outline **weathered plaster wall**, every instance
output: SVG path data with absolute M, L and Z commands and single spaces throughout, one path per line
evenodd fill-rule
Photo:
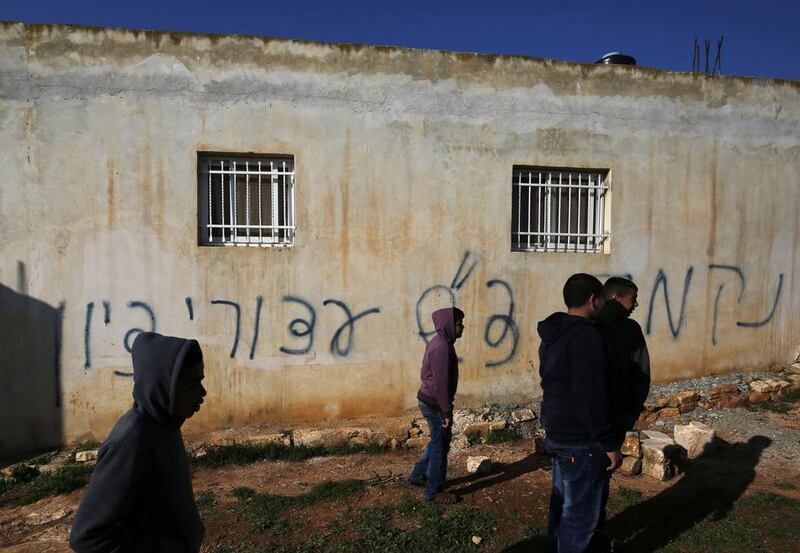
M 314 43 L 260 38 L 189 35 L 4 23 L 0 29 L 0 283 L 4 357 L 0 374 L 0 419 L 0 456 L 65 440 L 103 436 L 130 401 L 129 357 L 124 344 L 137 328 L 197 337 L 206 351 L 209 400 L 190 426 L 195 429 L 258 420 L 304 420 L 395 413 L 413 406 L 422 349 L 417 311 L 427 331 L 430 311 L 454 298 L 467 313 L 467 330 L 457 349 L 464 360 L 458 402 L 521 401 L 537 395 L 536 322 L 561 306 L 561 284 L 570 273 L 631 274 L 641 288 L 637 318 L 648 332 L 655 379 L 665 380 L 789 361 L 800 343 L 798 226 L 800 161 L 800 84 L 792 82 L 730 78 L 716 79 L 637 68 L 586 65 L 513 57 Z M 197 247 L 197 151 L 276 153 L 295 156 L 297 241 L 291 250 Z M 514 164 L 601 168 L 611 170 L 611 249 L 609 254 L 539 254 L 510 252 L 511 173 Z M 339 334 L 338 353 L 332 352 L 332 337 L 347 320 L 343 309 L 327 299 L 342 300 L 354 315 L 378 307 Z M 314 312 L 315 324 L 309 336 L 293 337 L 289 324 Z M 242 313 L 237 327 L 234 307 L 217 301 L 236 302 Z M 309 351 L 295 356 L 281 348 Z

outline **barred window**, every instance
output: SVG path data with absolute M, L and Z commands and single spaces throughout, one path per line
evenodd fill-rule
M 609 235 L 605 228 L 605 199 L 609 189 L 608 170 L 565 169 L 541 167 L 513 166 L 511 234 L 512 251 L 559 252 L 600 252 Z
M 295 237 L 294 210 L 294 190 L 295 178 L 293 156 L 253 155 L 222 155 L 198 153 L 198 222 L 199 244 L 210 246 L 261 246 L 268 247 L 293 246 Z

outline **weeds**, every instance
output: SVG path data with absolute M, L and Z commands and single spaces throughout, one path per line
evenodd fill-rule
M 0 504 L 14 503 L 18 505 L 25 505 L 49 496 L 65 494 L 77 489 L 81 488 L 87 484 L 93 467 L 85 465 L 65 465 L 52 472 L 41 473 L 26 483 L 15 486 L 24 490 L 22 494 L 12 498 L 8 497 L 0 500 Z
M 397 505 L 363 510 L 352 525 L 357 534 L 351 542 L 345 545 L 344 551 L 368 551 L 376 553 L 388 553 L 398 551 L 419 551 L 447 553 L 456 553 L 474 551 L 475 547 L 471 540 L 472 536 L 476 535 L 486 539 L 491 535 L 495 520 L 494 516 L 471 506 L 454 509 L 444 516 L 432 502 L 406 500 Z M 415 516 L 416 520 L 411 529 L 403 530 L 393 524 L 396 516 Z
M 340 481 L 326 481 L 311 488 L 308 492 L 295 496 L 287 496 L 265 493 L 257 493 L 250 488 L 241 487 L 235 488 L 232 493 L 241 501 L 241 509 L 255 531 L 263 531 L 281 532 L 286 531 L 291 525 L 282 518 L 283 511 L 291 507 L 304 507 L 322 501 L 338 501 L 362 492 L 366 487 L 366 483 L 361 480 L 344 480 Z
M 195 502 L 199 510 L 203 511 L 209 509 L 215 505 L 216 505 L 216 497 L 212 491 L 205 491 L 195 496 Z
M 515 442 L 522 439 L 522 435 L 513 427 L 506 427 L 504 429 L 490 432 L 484 441 L 486 444 L 493 444 L 507 442 Z
M 640 501 L 643 495 L 641 491 L 625 487 L 626 486 L 620 486 L 616 492 L 609 497 L 608 507 L 611 512 L 619 512 L 629 507 L 634 505 Z
M 244 465 L 264 460 L 275 461 L 279 460 L 288 461 L 301 461 L 320 456 L 358 454 L 356 453 L 376 454 L 386 452 L 388 447 L 378 444 L 344 444 L 336 446 L 312 446 L 298 445 L 290 446 L 280 443 L 269 443 L 267 444 L 236 444 L 209 448 L 204 456 L 193 459 L 193 464 L 216 468 L 229 465 Z

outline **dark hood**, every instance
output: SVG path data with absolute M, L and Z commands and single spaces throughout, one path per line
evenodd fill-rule
M 183 419 L 177 419 L 174 415 L 176 386 L 180 371 L 189 352 L 194 348 L 200 347 L 196 340 L 165 336 L 150 332 L 142 332 L 135 338 L 132 350 L 132 360 L 134 372 L 134 387 L 133 391 L 134 407 L 161 423 L 177 426 L 183 424 Z
M 549 345 L 556 341 L 566 332 L 577 325 L 586 324 L 593 324 L 589 319 L 561 312 L 557 312 L 552 314 L 544 320 L 538 323 L 537 331 L 542 341 L 542 345 Z
M 453 344 L 456 340 L 455 333 L 455 321 L 453 308 L 443 308 L 433 312 L 432 318 L 436 332 L 440 336 L 449 344 Z

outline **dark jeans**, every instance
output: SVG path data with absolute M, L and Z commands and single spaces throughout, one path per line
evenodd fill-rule
M 609 460 L 600 443 L 582 444 L 560 444 L 546 439 L 546 446 L 552 458 L 552 488 L 549 509 L 546 553 L 582 553 L 586 551 L 601 520 L 609 481 L 606 469 L 609 465 Z
M 414 484 L 426 479 L 425 495 L 426 499 L 431 500 L 443 489 L 447 470 L 447 457 L 449 452 L 452 435 L 452 426 L 446 429 L 443 427 L 444 421 L 444 414 L 440 411 L 431 407 L 420 401 L 419 408 L 428 425 L 430 436 L 430 442 L 425 447 L 409 478 Z

